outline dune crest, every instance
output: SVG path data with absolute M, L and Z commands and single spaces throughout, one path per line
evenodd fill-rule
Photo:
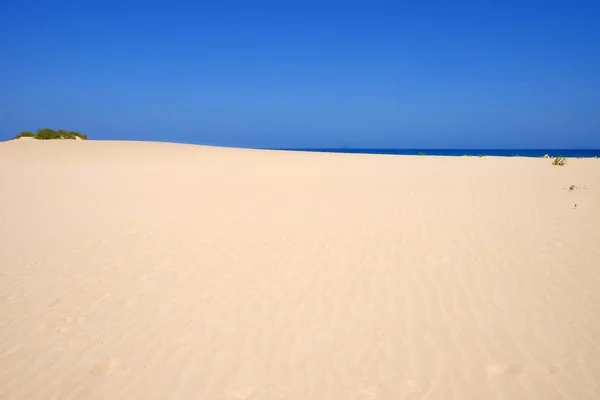
M 203 399 L 517 399 L 600 399 L 600 160 L 571 158 L 565 167 L 552 166 L 549 159 L 478 157 L 420 157 L 305 153 L 217 148 L 166 143 L 18 140 L 0 144 L 0 399 L 198 398 Z

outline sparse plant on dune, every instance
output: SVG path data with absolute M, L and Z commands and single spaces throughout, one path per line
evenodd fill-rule
M 33 137 L 35 136 L 32 132 L 28 131 L 25 131 L 21 132 L 15 136 L 15 139 L 18 139 L 22 137 Z
M 419 152 L 418 154 L 419 156 L 423 156 L 425 154 L 423 152 Z
M 43 129 L 39 129 L 36 133 L 35 138 L 41 140 L 46 140 L 61 139 L 61 137 L 60 133 L 49 128 L 41 128 Z
M 56 134 L 62 139 L 68 139 L 75 140 L 76 138 L 76 136 L 71 132 L 59 129 L 59 130 L 56 131 Z
M 42 128 L 37 131 L 36 134 L 27 131 L 19 133 L 15 138 L 16 139 L 23 137 L 31 137 L 40 140 L 68 139 L 74 140 L 78 138 L 84 140 L 88 139 L 87 135 L 79 132 L 73 131 L 68 131 L 60 129 L 55 131 L 55 130 L 48 128 Z
M 567 160 L 566 158 L 561 156 L 558 156 L 553 160 L 552 165 L 560 166 L 564 166 L 566 164 Z

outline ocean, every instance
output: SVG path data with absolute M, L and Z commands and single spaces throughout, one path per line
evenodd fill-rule
M 418 155 L 420 154 L 434 156 L 478 156 L 482 155 L 489 156 L 512 157 L 516 156 L 527 157 L 542 157 L 546 155 L 553 157 L 559 156 L 575 158 L 585 158 L 600 157 L 600 149 L 372 149 L 350 148 L 296 148 L 292 149 L 277 149 L 281 150 L 320 152 L 345 153 L 374 154 L 403 155 Z

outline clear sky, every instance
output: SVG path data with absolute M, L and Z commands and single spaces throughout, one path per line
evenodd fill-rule
M 0 0 L 0 140 L 9 139 L 20 131 L 47 127 L 81 131 L 96 139 L 157 140 L 260 147 L 531 148 L 600 148 L 600 1 L 443 1 L 354 1 L 334 2 L 305 0 L 160 2 L 146 1 L 54 1 Z

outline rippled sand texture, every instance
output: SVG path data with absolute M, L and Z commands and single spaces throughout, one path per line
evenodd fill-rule
M 600 159 L 573 159 L 564 167 L 551 166 L 551 160 L 516 158 L 459 158 L 295 153 L 228 149 L 158 143 L 73 141 L 13 141 L 0 144 L 0 399 L 600 399 Z

